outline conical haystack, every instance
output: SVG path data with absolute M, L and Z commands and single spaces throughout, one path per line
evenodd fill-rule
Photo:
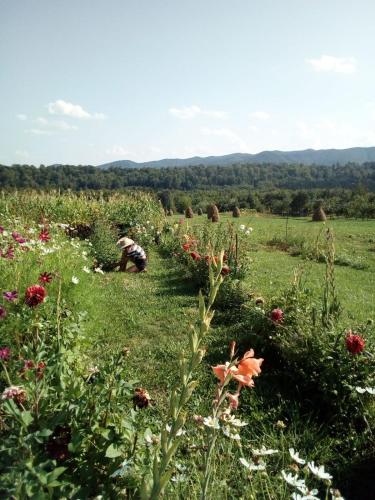
M 236 218 L 240 217 L 241 213 L 239 208 L 237 206 L 235 207 L 234 208 L 232 212 L 232 216 Z
M 185 217 L 188 218 L 193 218 L 193 211 L 191 207 L 187 207 L 189 208 L 186 208 L 185 213 Z

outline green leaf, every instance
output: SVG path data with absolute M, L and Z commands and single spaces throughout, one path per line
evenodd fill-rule
M 31 412 L 27 411 L 25 411 L 21 413 L 21 418 L 23 422 L 26 427 L 30 425 L 33 420 L 33 416 L 32 416 Z
M 105 456 L 108 458 L 116 458 L 122 455 L 122 453 L 119 449 L 115 447 L 113 443 L 111 444 L 110 444 L 106 450 Z

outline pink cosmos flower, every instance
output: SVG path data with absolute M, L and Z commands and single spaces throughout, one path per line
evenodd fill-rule
M 4 299 L 10 302 L 12 302 L 18 298 L 18 293 L 15 289 L 14 291 L 11 291 L 3 292 L 3 295 Z

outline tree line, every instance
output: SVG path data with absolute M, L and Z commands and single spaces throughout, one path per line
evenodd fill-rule
M 121 189 L 131 187 L 142 187 L 150 189 L 168 189 L 189 191 L 196 189 L 206 189 L 210 187 L 245 186 L 256 190 L 285 189 L 294 189 L 341 188 L 352 189 L 361 184 L 366 186 L 369 191 L 375 191 L 375 161 L 361 165 L 353 164 L 325 166 L 313 165 L 238 164 L 230 166 L 204 166 L 157 168 L 117 168 L 103 169 L 91 166 L 84 166 L 62 165 L 46 167 L 42 165 L 38 167 L 27 165 L 0 166 L 0 185 L 5 188 L 36 188 L 47 189 L 51 188 L 70 189 L 77 191 L 86 190 Z
M 142 189 L 155 192 L 166 210 L 182 213 L 189 207 L 196 211 L 205 211 L 207 206 L 213 203 L 217 205 L 220 211 L 229 211 L 236 207 L 281 215 L 304 215 L 311 212 L 317 203 L 321 204 L 327 214 L 350 217 L 375 218 L 375 162 L 361 165 L 352 164 L 327 166 L 283 165 L 264 164 L 260 165 L 236 165 L 223 167 L 203 166 L 168 168 L 160 168 L 124 169 L 120 168 L 102 169 L 91 166 L 75 166 L 69 165 L 38 167 L 27 165 L 0 166 L 0 188 L 5 189 L 13 189 L 62 190 L 102 192 L 114 190 Z

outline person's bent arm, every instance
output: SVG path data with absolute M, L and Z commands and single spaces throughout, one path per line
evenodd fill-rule
M 120 271 L 122 271 L 122 272 L 126 270 L 127 264 L 129 259 L 128 258 L 125 250 L 124 249 L 120 262 Z

